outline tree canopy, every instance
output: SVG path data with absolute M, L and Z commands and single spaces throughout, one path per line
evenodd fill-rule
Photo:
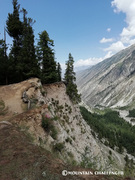
M 43 31 L 42 33 L 39 33 L 39 38 L 38 45 L 37 49 L 38 59 L 41 65 L 41 79 L 43 83 L 50 83 L 57 82 L 58 78 L 58 74 L 56 68 L 56 62 L 54 56 L 54 50 L 52 48 L 54 47 L 54 43 L 53 40 L 50 39 L 48 34 L 47 31 Z
M 1 72 L 0 79 L 0 84 L 4 85 L 2 84 L 8 84 L 8 80 L 7 82 L 8 76 L 8 58 L 6 54 L 6 50 L 7 48 L 5 44 L 5 41 L 4 40 L 0 40 L 0 74 Z
M 41 78 L 42 82 L 45 83 L 50 83 L 54 82 L 61 81 L 61 68 L 59 63 L 58 65 L 55 60 L 55 56 L 53 48 L 54 46 L 54 41 L 49 38 L 49 34 L 45 30 L 40 33 L 39 34 L 39 40 L 37 45 L 35 45 L 35 40 L 33 27 L 32 27 L 35 22 L 32 18 L 27 17 L 28 12 L 23 7 L 21 10 L 20 5 L 17 0 L 13 0 L 12 2 L 13 6 L 13 11 L 12 13 L 8 13 L 8 15 L 6 23 L 6 31 L 8 34 L 13 40 L 11 48 L 8 54 L 8 56 L 4 54 L 5 52 L 5 48 L 6 42 L 3 41 L 5 40 L 0 40 L 0 51 L 1 55 L 0 60 L 0 67 L 1 71 L 0 84 L 6 84 L 19 82 L 27 79 L 31 77 L 36 77 Z
M 74 69 L 74 60 L 70 52 L 69 54 L 68 61 L 66 63 L 66 67 L 65 74 L 64 78 L 66 86 L 66 91 L 70 98 L 74 103 L 76 103 L 80 102 L 81 98 L 80 99 L 80 94 L 78 94 L 77 86 L 75 82 L 76 80 Z
M 39 38 L 36 46 L 35 44 L 34 33 L 33 27 L 32 27 L 35 22 L 32 18 L 27 17 L 28 13 L 26 9 L 20 7 L 17 0 L 12 0 L 13 8 L 13 12 L 8 14 L 6 25 L 6 30 L 9 35 L 13 40 L 13 42 L 10 50 L 8 56 L 6 54 L 6 43 L 4 40 L 0 40 L 0 69 L 1 71 L 0 84 L 6 84 L 19 82 L 27 79 L 31 77 L 36 77 L 40 78 L 43 84 L 50 83 L 58 82 L 63 80 L 61 76 L 62 72 L 60 63 L 55 60 L 54 46 L 54 42 L 49 36 L 48 31 L 44 30 L 39 34 Z M 65 72 L 64 79 L 66 86 L 66 91 L 69 96 L 74 103 L 78 103 L 80 100 L 80 96 L 78 93 L 77 86 L 75 82 L 76 80 L 74 69 L 74 60 L 70 52 L 69 54 L 69 58 L 66 64 L 66 68 Z

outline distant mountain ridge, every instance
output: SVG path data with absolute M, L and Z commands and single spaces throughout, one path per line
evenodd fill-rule
M 80 92 L 82 95 L 82 100 L 88 105 L 93 107 L 97 106 L 114 107 L 121 107 L 128 106 L 132 107 L 134 103 L 135 97 L 135 44 L 119 52 L 113 56 L 84 71 L 79 72 L 77 75 L 77 82 L 78 88 Z

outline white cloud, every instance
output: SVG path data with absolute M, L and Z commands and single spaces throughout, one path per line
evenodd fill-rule
M 113 53 L 115 53 L 125 48 L 124 44 L 120 41 L 119 41 L 115 43 L 112 43 L 109 47 L 104 49 L 104 51 L 109 51 Z
M 112 54 L 116 53 L 121 50 L 125 48 L 130 45 L 134 44 L 135 42 L 135 0 L 112 0 L 111 4 L 114 9 L 114 12 L 117 13 L 123 12 L 126 16 L 126 18 L 125 20 L 127 24 L 127 26 L 122 29 L 120 34 L 118 38 L 119 40 L 117 42 L 113 43 L 107 48 L 104 49 L 104 51 L 108 52 L 108 56 L 110 52 L 111 55 Z M 104 38 L 100 41 L 102 43 L 107 42 L 107 39 Z M 108 41 L 110 40 L 111 43 L 111 40 L 112 39 L 108 39 Z
M 100 43 L 104 43 L 113 42 L 115 40 L 112 38 L 107 38 L 109 39 L 105 38 L 102 38 L 100 41 Z
M 110 32 L 111 30 L 111 28 L 107 28 L 107 32 Z
M 102 58 L 94 58 L 96 57 L 85 59 L 86 60 L 81 59 L 75 62 L 74 67 L 77 69 L 80 67 L 86 68 L 84 67 L 92 66 L 104 60 L 105 59 L 109 58 L 113 55 L 112 51 L 111 51 L 107 52 L 107 54 Z
M 127 24 L 127 26 L 122 29 L 119 37 L 117 37 L 119 40 L 115 42 L 112 41 L 114 41 L 114 39 L 110 38 L 110 39 L 105 38 L 105 37 L 100 40 L 100 44 L 101 43 L 113 42 L 110 46 L 109 47 L 104 49 L 104 50 L 106 53 L 106 55 L 102 58 L 94 58 L 84 59 L 86 60 L 81 59 L 75 62 L 74 66 L 77 68 L 83 66 L 91 66 L 96 64 L 102 61 L 107 58 L 111 57 L 114 54 L 123 49 L 127 46 L 132 44 L 135 43 L 135 0 L 112 0 L 111 4 L 114 9 L 114 12 L 117 13 L 123 12 L 126 16 L 126 18 L 125 20 Z M 107 32 L 111 32 L 111 28 L 107 28 L 106 30 Z
M 88 59 L 84 59 L 86 60 L 81 59 L 77 61 L 76 61 L 74 65 L 75 65 L 75 67 L 87 66 L 91 66 L 96 64 L 102 61 L 104 59 L 102 58 L 90 58 Z
M 112 51 L 108 51 L 106 55 L 104 56 L 103 60 L 111 57 L 112 55 L 113 57 L 113 52 Z
M 65 63 L 60 63 L 62 70 L 65 70 L 66 66 Z
M 114 10 L 115 14 L 117 11 L 117 13 L 122 12 L 126 14 L 126 20 L 125 18 L 127 25 L 127 27 L 124 27 L 120 35 L 121 38 L 121 42 L 126 43 L 130 45 L 134 42 L 135 36 L 135 0 L 126 0 L 128 1 L 122 0 L 113 0 L 112 3 L 112 7 L 116 8 Z
M 122 29 L 119 37 L 116 38 L 120 39 L 116 42 L 114 42 L 113 43 L 114 39 L 110 38 L 105 38 L 105 37 L 100 40 L 100 44 L 101 43 L 113 42 L 109 47 L 108 47 L 103 50 L 107 53 L 106 54 L 103 58 L 95 58 L 81 59 L 75 62 L 74 66 L 75 68 L 87 66 L 91 66 L 96 64 L 102 61 L 107 58 L 111 57 L 112 55 L 125 48 L 126 48 L 127 45 L 131 45 L 131 44 L 135 43 L 135 0 L 112 0 L 111 4 L 114 9 L 114 12 L 117 13 L 123 12 L 126 15 L 126 19 L 125 20 L 127 24 L 127 26 Z M 111 32 L 111 28 L 107 28 L 106 30 L 107 32 Z M 63 64 L 62 67 L 63 70 L 65 68 Z

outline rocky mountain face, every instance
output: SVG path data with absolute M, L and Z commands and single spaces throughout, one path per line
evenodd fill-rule
M 108 59 L 107 59 L 100 63 L 88 69 L 77 74 L 77 82 L 78 88 L 82 96 L 83 101 L 89 106 L 94 107 L 110 107 L 114 108 L 127 107 L 131 108 L 134 106 L 135 94 L 135 45 L 132 45 L 132 46 L 128 48 L 121 51 L 115 55 Z
M 12 134 L 13 129 L 13 134 L 16 132 L 24 133 L 31 137 L 33 146 L 39 147 L 57 155 L 58 157 L 62 159 L 64 163 L 68 163 L 74 165 L 80 164 L 87 165 L 87 163 L 91 164 L 91 167 L 95 169 L 110 170 L 123 170 L 125 163 L 124 156 L 106 146 L 100 142 L 97 138 L 92 135 L 91 128 L 81 116 L 79 106 L 72 103 L 66 93 L 66 88 L 63 82 L 45 85 L 42 85 L 39 79 L 33 78 L 20 83 L 6 86 L 0 86 L 0 131 L 4 130 L 7 134 Z M 109 158 L 110 149 L 112 154 L 111 163 Z M 24 140 L 23 139 L 23 135 L 20 135 L 20 141 Z M 6 128 L 10 129 L 9 133 L 4 129 Z M 4 143 L 1 135 L 0 140 Z M 4 153 L 4 149 L 0 150 Z M 12 139 L 10 143 L 12 144 Z M 25 151 L 25 147 L 23 151 Z M 14 158 L 12 155 L 12 159 Z

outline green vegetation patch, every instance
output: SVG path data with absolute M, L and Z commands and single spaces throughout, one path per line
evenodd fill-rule
M 0 100 L 0 110 L 3 110 L 5 108 L 5 104 L 3 100 Z
M 0 100 L 0 115 L 5 115 L 7 113 L 8 109 L 6 107 L 5 109 L 5 104 L 3 100 Z
M 135 109 L 131 110 L 129 110 L 129 115 L 127 116 L 131 117 L 135 117 Z
M 121 154 L 123 151 L 123 147 L 127 149 L 127 152 L 135 156 L 135 126 L 133 126 L 121 118 L 119 117 L 119 113 L 115 111 L 111 111 L 106 113 L 102 115 L 97 114 L 93 113 L 93 114 L 88 111 L 85 107 L 80 107 L 81 113 L 86 122 L 90 125 L 93 131 L 93 132 L 97 133 L 99 139 L 101 140 L 104 138 L 106 139 L 105 144 L 106 145 L 107 145 L 114 149 L 115 146 L 119 147 L 118 148 L 118 150 Z
M 58 151 L 61 152 L 64 148 L 64 146 L 65 148 L 64 143 L 56 143 L 53 147 L 54 151 Z
M 57 135 L 58 133 L 53 123 L 54 118 L 52 118 L 47 115 L 42 115 L 42 124 L 41 125 L 44 130 L 48 133 L 50 134 L 53 139 L 57 139 Z
M 113 111 L 109 108 L 106 108 L 102 107 L 100 108 L 102 109 L 96 108 L 93 109 L 96 114 L 104 115 L 105 113 Z

